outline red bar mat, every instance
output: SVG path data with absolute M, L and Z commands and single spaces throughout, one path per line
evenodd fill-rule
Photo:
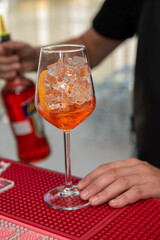
M 1 177 L 14 181 L 16 186 L 0 194 L 0 213 L 1 215 L 35 228 L 36 229 L 40 229 L 48 233 L 48 235 L 60 239 L 86 240 L 89 239 L 143 239 L 160 239 L 160 201 L 152 199 L 140 201 L 134 204 L 121 209 L 116 209 L 110 208 L 107 204 L 97 207 L 93 207 L 89 206 L 79 210 L 70 211 L 56 210 L 51 208 L 44 203 L 43 197 L 46 192 L 52 188 L 64 184 L 64 174 L 59 173 L 12 161 L 8 161 L 12 164 L 2 175 Z M 76 184 L 80 179 L 73 177 L 73 183 Z

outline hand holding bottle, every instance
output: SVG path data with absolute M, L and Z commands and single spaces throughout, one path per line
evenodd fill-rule
M 25 43 L 17 41 L 8 41 L 0 44 L 0 78 L 9 79 L 15 77 L 17 73 L 17 71 L 21 70 L 21 72 L 25 72 L 36 71 L 37 69 L 39 53 L 39 47 L 35 48 Z
M 33 47 L 28 44 L 22 42 L 16 41 L 11 41 L 10 33 L 6 31 L 6 29 L 3 20 L 3 18 L 0 14 L 0 24 L 1 32 L 0 36 L 1 40 L 0 49 L 0 78 L 7 79 L 5 80 L 12 79 L 17 76 L 17 72 L 18 72 L 24 73 L 25 72 L 37 70 L 37 66 L 39 55 L 39 51 L 40 51 L 38 47 L 36 48 Z
M 8 80 L 2 90 L 2 97 L 4 105 L 5 106 L 7 115 L 8 115 L 11 128 L 16 140 L 17 144 L 17 152 L 19 160 L 26 162 L 33 162 L 41 160 L 46 157 L 47 157 L 50 152 L 50 148 L 44 133 L 42 121 L 39 116 L 34 106 L 35 86 L 33 82 L 22 75 L 26 71 L 32 71 L 36 65 L 33 61 L 36 59 L 36 55 L 34 49 L 27 44 L 24 44 L 19 42 L 11 41 L 10 35 L 5 29 L 3 21 L 2 16 L 0 16 L 1 24 L 1 30 L 0 59 L 0 76 L 6 80 Z
M 6 79 L 7 80 L 16 77 L 17 73 L 17 69 L 18 71 L 20 68 L 19 56 L 15 54 L 14 54 L 7 49 L 6 49 L 4 45 L 7 43 L 1 43 L 0 46 L 0 78 Z

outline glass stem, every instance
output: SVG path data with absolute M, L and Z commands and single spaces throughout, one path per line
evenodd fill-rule
M 71 172 L 71 164 L 70 149 L 70 132 L 63 132 L 64 136 L 64 151 L 65 167 L 65 189 L 66 187 L 69 191 L 72 187 Z

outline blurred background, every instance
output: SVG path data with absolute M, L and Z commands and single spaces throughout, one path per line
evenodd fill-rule
M 71 148 L 72 170 L 72 175 L 82 177 L 102 163 L 124 159 L 132 155 L 133 145 L 130 135 L 130 119 L 132 112 L 132 93 L 134 76 L 134 68 L 137 39 L 135 37 L 126 41 L 98 66 L 92 70 L 93 79 L 95 87 L 97 102 L 96 108 L 92 115 L 79 126 L 75 129 L 71 131 Z M 94 16 L 103 3 L 103 0 L 0 0 L 0 12 L 3 16 L 7 30 L 11 33 L 12 39 L 25 41 L 33 45 L 44 45 L 59 42 L 77 36 L 87 30 L 91 23 Z M 49 157 L 35 165 L 41 167 L 58 171 L 64 172 L 63 135 L 61 131 L 52 126 L 47 122 L 43 120 L 46 134 L 50 144 L 52 152 Z M 12 159 L 18 161 L 16 149 L 16 143 L 10 128 L 7 116 L 3 107 L 2 99 L 0 101 L 0 157 Z M 36 83 L 36 72 L 26 74 Z M 4 84 L 4 80 L 0 78 L 0 90 Z

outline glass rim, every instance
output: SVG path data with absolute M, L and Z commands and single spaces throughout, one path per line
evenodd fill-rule
M 86 49 L 87 48 L 83 45 L 79 44 L 51 44 L 49 45 L 45 45 L 41 47 L 41 51 L 46 52 L 50 52 L 54 53 L 55 51 L 55 53 L 62 52 L 60 53 L 67 52 L 78 52 Z M 63 47 L 61 48 L 66 47 L 75 47 L 75 49 L 56 49 L 56 48 L 60 47 L 58 48 Z

